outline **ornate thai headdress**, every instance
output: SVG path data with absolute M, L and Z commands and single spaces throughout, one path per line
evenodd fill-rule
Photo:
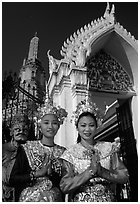
M 44 115 L 48 114 L 52 114 L 56 115 L 61 126 L 62 123 L 63 125 L 64 120 L 67 116 L 68 114 L 65 109 L 60 107 L 61 106 L 57 106 L 53 104 L 53 100 L 49 97 L 49 93 L 45 101 L 45 102 L 42 106 L 37 109 L 37 113 L 38 123 Z
M 79 117 L 82 113 L 87 112 L 89 112 L 93 114 L 96 118 L 97 122 L 97 126 L 100 127 L 102 124 L 106 114 L 106 111 L 104 111 L 97 107 L 96 103 L 92 101 L 89 93 L 88 92 L 84 100 L 79 102 L 76 107 L 76 110 L 73 112 L 71 122 L 74 122 L 76 126 Z M 89 80 L 87 84 L 89 86 Z M 86 89 L 88 90 L 89 87 Z
M 75 121 L 74 122 L 76 126 L 78 119 L 81 114 L 85 112 L 89 112 L 93 114 L 96 118 L 98 127 L 101 126 L 104 119 L 105 115 L 103 111 L 97 107 L 96 103 L 91 101 L 89 97 L 88 99 L 84 99 L 83 101 L 80 101 L 76 107 L 76 111 L 73 112 L 72 119 L 71 121 Z

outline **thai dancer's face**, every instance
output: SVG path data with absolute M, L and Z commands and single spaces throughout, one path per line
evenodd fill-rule
M 26 141 L 28 136 L 28 128 L 27 124 L 26 124 L 23 122 L 19 123 L 15 123 L 12 129 L 13 135 L 14 140 L 18 142 L 22 141 Z
M 52 114 L 48 114 L 44 116 L 43 117 L 41 120 L 41 124 L 40 122 L 42 134 L 46 137 L 50 137 L 54 138 L 54 137 L 56 134 L 59 128 L 60 127 L 59 122 L 56 116 Z
M 81 117 L 78 123 L 78 127 L 77 128 L 78 132 L 81 137 L 81 140 L 85 140 L 86 142 L 90 141 L 94 141 L 93 140 L 96 130 L 96 123 L 94 119 L 95 118 L 93 118 L 90 116 L 84 116 L 82 117 Z

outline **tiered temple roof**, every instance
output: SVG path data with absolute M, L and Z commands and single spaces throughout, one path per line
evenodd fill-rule
M 64 43 L 60 52 L 62 56 L 63 57 L 69 61 L 74 62 L 75 65 L 80 66 L 84 66 L 85 61 L 80 59 L 86 57 L 90 56 L 91 51 L 91 47 L 92 43 L 98 39 L 98 38 L 107 33 L 114 30 L 117 33 L 129 43 L 136 49 L 137 49 L 137 41 L 134 36 L 132 36 L 130 32 L 127 32 L 127 31 L 120 23 L 116 22 L 115 15 L 115 8 L 113 3 L 111 10 L 108 2 L 107 5 L 104 15 L 96 20 L 93 21 L 87 25 L 86 25 L 72 34 Z

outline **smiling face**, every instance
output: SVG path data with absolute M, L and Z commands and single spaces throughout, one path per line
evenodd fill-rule
M 43 117 L 41 120 L 40 127 L 41 125 L 41 130 L 44 136 L 45 137 L 50 138 L 54 138 L 54 137 L 56 134 L 59 128 L 60 127 L 59 122 L 56 116 L 52 114 L 48 114 L 44 116 Z
M 97 127 L 95 119 L 92 116 L 88 115 L 86 116 L 82 116 L 79 120 L 77 127 L 78 132 L 81 138 L 81 142 L 83 140 L 89 143 L 91 143 L 93 140 L 96 130 Z

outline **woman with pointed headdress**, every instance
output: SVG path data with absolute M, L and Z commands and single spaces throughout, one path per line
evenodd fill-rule
M 78 139 L 77 144 L 73 145 L 66 150 L 61 157 L 63 159 L 62 178 L 60 182 L 60 187 L 64 194 L 68 194 L 68 201 L 73 202 L 112 202 L 116 200 L 113 190 L 111 188 L 113 183 L 123 183 L 127 182 L 128 178 L 128 172 L 122 161 L 120 159 L 118 155 L 119 147 L 119 143 L 114 143 L 101 141 L 96 141 L 94 139 L 97 127 L 101 123 L 102 119 L 102 115 L 96 105 L 89 100 L 84 100 L 79 103 L 75 112 L 74 115 L 75 124 L 78 132 Z
M 45 106 L 41 107 L 38 111 L 38 122 L 40 129 L 42 133 L 42 137 L 40 140 L 32 141 L 28 141 L 23 147 L 24 150 L 20 152 L 13 168 L 10 179 L 11 185 L 15 186 L 18 192 L 17 201 L 24 202 L 55 202 L 63 201 L 63 196 L 61 191 L 59 188 L 59 184 L 61 173 L 61 163 L 59 159 L 63 152 L 64 152 L 65 148 L 61 146 L 54 143 L 54 138 L 64 120 L 68 113 L 62 108 L 53 106 L 52 101 L 48 100 L 45 104 Z

